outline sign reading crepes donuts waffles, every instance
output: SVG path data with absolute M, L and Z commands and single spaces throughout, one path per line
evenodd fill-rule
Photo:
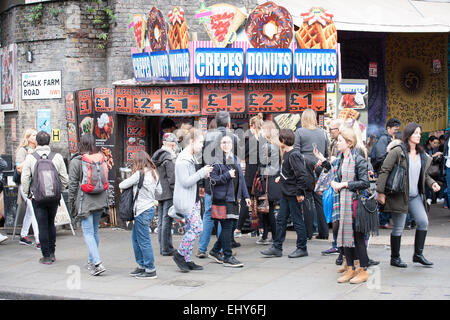
M 318 112 L 322 112 L 326 111 L 326 84 L 322 83 L 292 83 L 288 85 L 288 98 L 289 112 L 294 113 L 299 113 L 304 111 L 305 109 L 310 108 Z
M 247 49 L 246 62 L 246 75 L 248 79 L 292 79 L 292 51 L 289 49 L 260 49 L 250 48 Z
M 177 114 L 182 115 L 186 114 L 195 115 L 200 115 L 200 87 L 195 86 L 181 86 L 177 87 L 162 87 L 162 113 L 175 115 Z
M 257 113 L 261 112 L 270 113 L 281 113 L 287 111 L 286 84 L 270 83 L 256 83 L 254 84 L 248 84 L 247 87 L 246 101 L 247 103 L 247 113 Z
M 194 66 L 196 78 L 202 80 L 241 80 L 244 76 L 244 52 L 242 48 L 197 48 L 195 51 L 195 61 Z
M 224 83 L 222 84 L 205 84 L 203 88 L 202 115 L 213 115 L 220 111 L 226 111 L 232 113 L 241 113 L 245 111 L 245 84 L 236 83 L 228 84 Z

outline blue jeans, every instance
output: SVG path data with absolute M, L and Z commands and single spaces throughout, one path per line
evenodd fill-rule
M 99 235 L 98 237 L 99 222 L 103 211 L 96 211 L 92 213 L 86 218 L 83 218 L 81 222 L 84 238 L 88 248 L 89 252 L 89 256 L 88 261 L 96 265 L 100 263 L 101 261 L 98 248 L 99 244 Z
M 306 229 L 302 214 L 301 204 L 294 200 L 288 200 L 283 197 L 280 201 L 280 208 L 278 214 L 276 218 L 276 238 L 274 239 L 273 246 L 277 249 L 282 250 L 282 245 L 285 239 L 286 235 L 287 222 L 289 215 L 293 222 L 294 228 L 297 234 L 297 238 L 296 247 L 299 249 L 307 250 L 307 242 Z
M 389 222 L 389 221 L 391 217 L 391 213 L 379 212 L 379 222 L 380 226 L 382 226 L 390 223 Z
M 155 215 L 155 206 L 150 208 L 139 215 L 135 218 L 133 227 L 132 232 L 132 242 L 136 261 L 140 268 L 145 268 L 148 273 L 155 270 L 153 250 L 150 237 L 150 232 L 149 227 L 152 220 Z
M 206 253 L 210 240 L 213 227 L 214 227 L 214 220 L 211 219 L 211 210 L 212 200 L 211 195 L 205 193 L 204 204 L 203 226 L 203 230 L 200 236 L 199 241 L 199 245 L 198 250 L 203 253 Z M 221 232 L 221 225 L 219 222 L 218 226 L 217 237 L 219 237 Z

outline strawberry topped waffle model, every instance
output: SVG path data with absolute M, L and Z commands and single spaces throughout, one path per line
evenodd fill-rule
M 223 48 L 233 41 L 236 32 L 245 20 L 245 16 L 237 7 L 227 4 L 216 4 L 209 7 L 211 13 L 209 16 L 209 22 L 205 21 L 203 24 L 209 36 L 213 42 L 215 47 Z
M 158 8 L 153 7 L 150 12 L 148 17 L 147 26 L 148 38 L 150 45 L 152 51 L 165 51 L 167 47 L 167 34 L 166 30 L 165 21 L 162 13 Z
M 277 5 L 273 2 L 269 1 L 256 7 L 249 16 L 245 30 L 248 38 L 251 44 L 254 48 L 288 48 L 292 42 L 293 34 L 293 20 L 291 14 L 283 7 Z
M 300 47 L 306 49 L 336 49 L 337 43 L 337 31 L 334 23 L 332 20 L 333 15 L 328 13 L 322 8 L 312 8 L 306 13 L 302 13 L 303 19 L 303 23 L 299 30 L 296 33 L 296 38 Z
M 188 48 L 188 43 L 189 39 L 187 27 L 184 17 L 184 10 L 179 7 L 174 7 L 169 13 L 168 15 L 170 23 L 168 32 L 169 46 L 171 50 L 184 49 Z
M 134 37 L 137 49 L 141 52 L 144 50 L 145 46 L 145 38 L 146 24 L 145 20 L 143 16 L 139 14 L 135 14 L 132 18 L 133 21 L 132 21 Z

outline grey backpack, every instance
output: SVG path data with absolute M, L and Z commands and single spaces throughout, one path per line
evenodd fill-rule
M 54 202 L 59 203 L 61 198 L 62 188 L 61 183 L 58 172 L 55 166 L 52 161 L 56 153 L 50 152 L 48 156 L 44 154 L 42 157 L 35 151 L 33 154 L 37 161 L 34 168 L 34 174 L 33 174 L 31 190 L 33 194 L 35 200 L 38 204 Z

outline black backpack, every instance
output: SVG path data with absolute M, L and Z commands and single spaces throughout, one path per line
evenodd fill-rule
M 134 205 L 139 193 L 139 190 L 142 188 L 145 175 L 140 172 L 139 182 L 137 187 L 137 191 L 135 196 L 133 196 L 133 186 L 123 190 L 120 196 L 118 209 L 119 213 L 119 218 L 123 221 L 130 221 L 134 220 Z
M 32 178 L 32 182 L 31 189 L 34 199 L 38 204 L 45 203 L 49 203 L 54 202 L 59 203 L 60 199 L 61 199 L 62 189 L 61 181 L 57 170 L 52 160 L 56 153 L 50 152 L 48 156 L 46 155 L 40 156 L 36 151 L 32 155 L 37 159 L 34 169 L 34 173 Z

